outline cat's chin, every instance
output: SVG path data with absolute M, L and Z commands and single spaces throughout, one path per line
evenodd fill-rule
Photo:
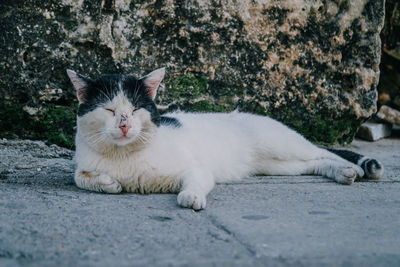
M 134 138 L 127 137 L 125 136 L 121 136 L 123 137 L 115 138 L 113 139 L 113 143 L 118 146 L 125 146 L 130 144 L 134 142 Z

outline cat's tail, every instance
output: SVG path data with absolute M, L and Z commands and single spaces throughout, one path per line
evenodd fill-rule
M 378 180 L 376 179 L 380 179 L 383 177 L 384 169 L 382 164 L 377 160 L 357 153 L 352 151 L 346 150 L 342 150 L 327 148 L 327 150 L 353 163 L 361 167 L 364 171 L 364 178 Z

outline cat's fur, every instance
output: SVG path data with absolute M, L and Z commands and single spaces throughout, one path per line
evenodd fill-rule
M 272 175 L 301 175 L 306 174 L 323 175 L 343 184 L 351 184 L 358 177 L 363 177 L 365 169 L 369 178 L 377 179 L 382 176 L 383 168 L 375 159 L 369 159 L 350 151 L 332 150 L 332 152 L 314 145 L 297 133 L 284 125 L 270 118 L 240 112 L 224 113 L 173 113 L 166 116 L 160 116 L 153 101 L 157 90 L 165 74 L 165 68 L 154 71 L 139 79 L 131 75 L 114 75 L 102 76 L 95 80 L 86 78 L 70 70 L 66 71 L 77 91 L 79 106 L 77 120 L 75 181 L 78 187 L 89 190 L 109 193 L 132 192 L 146 193 L 165 192 L 179 192 L 178 201 L 179 205 L 197 210 L 206 207 L 206 197 L 216 183 L 236 180 L 257 174 Z M 353 162 L 347 161 L 341 157 L 347 158 Z

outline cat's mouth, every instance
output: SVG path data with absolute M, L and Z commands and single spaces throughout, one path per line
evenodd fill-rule
M 128 136 L 124 135 L 121 136 L 117 138 L 114 139 L 117 140 L 117 141 L 130 139 Z
M 127 135 L 129 135 L 127 131 L 123 131 L 121 132 L 116 136 L 114 136 L 114 140 L 118 141 L 122 141 L 122 140 L 124 141 L 129 139 L 131 138 Z
M 132 138 L 125 135 L 122 135 L 122 136 L 115 138 L 114 139 L 113 143 L 119 146 L 124 146 L 132 142 L 133 141 Z

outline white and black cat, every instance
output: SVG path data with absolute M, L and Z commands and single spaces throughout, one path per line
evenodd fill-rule
M 84 189 L 108 193 L 133 192 L 145 193 L 166 192 L 179 192 L 177 200 L 179 205 L 197 210 L 205 208 L 207 195 L 216 183 L 236 180 L 257 174 L 272 175 L 300 175 L 309 174 L 326 176 L 342 184 L 352 184 L 357 177 L 379 179 L 383 173 L 383 167 L 379 162 L 350 151 L 338 150 L 328 150 L 315 146 L 293 130 L 270 118 L 240 112 L 224 113 L 172 113 L 161 117 L 153 100 L 166 71 L 162 67 L 141 78 L 136 78 L 131 75 L 105 75 L 95 80 L 84 77 L 70 70 L 66 70 L 76 90 L 79 103 L 77 119 L 76 150 L 76 164 L 75 181 L 77 186 Z

